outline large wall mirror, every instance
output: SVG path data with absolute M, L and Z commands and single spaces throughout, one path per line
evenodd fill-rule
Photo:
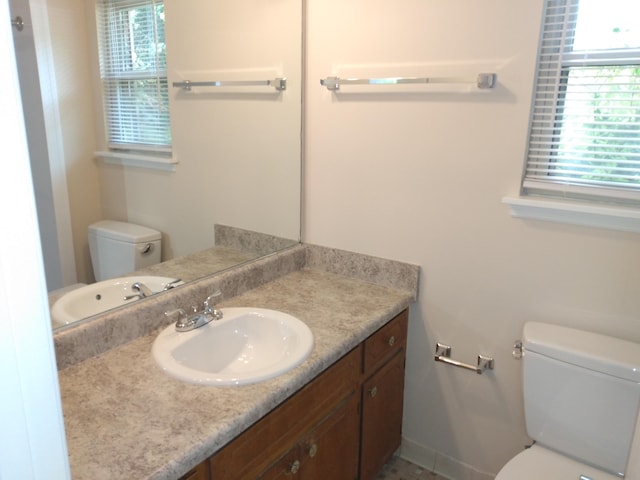
M 23 27 L 13 29 L 21 85 L 48 287 L 52 296 L 81 284 L 95 283 L 88 242 L 88 226 L 100 220 L 114 220 L 141 225 L 162 232 L 162 261 L 147 272 L 191 281 L 300 242 L 302 66 L 302 2 L 294 0 L 167 0 L 163 4 L 172 149 L 169 160 L 153 164 L 131 155 L 96 154 L 111 151 L 106 139 L 95 9 L 96 0 L 11 0 L 12 18 L 20 17 Z M 183 88 L 172 84 L 186 82 L 222 82 L 222 86 Z M 183 257 L 198 254 L 197 269 L 180 270 Z M 286 79 L 286 87 L 260 83 L 278 78 Z M 143 0 L 130 0 L 132 8 Z

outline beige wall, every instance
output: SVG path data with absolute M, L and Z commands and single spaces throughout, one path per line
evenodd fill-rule
M 415 457 L 431 465 L 436 454 L 437 468 L 459 480 L 488 478 L 528 442 L 524 428 L 520 388 L 520 365 L 510 354 L 525 322 L 533 320 L 574 326 L 640 341 L 640 294 L 640 237 L 635 234 L 513 219 L 501 197 L 517 194 L 524 155 L 542 0 L 515 1 L 366 0 L 308 2 L 308 74 L 304 241 L 410 262 L 422 266 L 420 300 L 411 310 L 407 367 L 404 436 Z M 492 92 L 464 93 L 457 87 L 422 88 L 423 93 L 406 92 L 376 93 L 373 87 L 346 87 L 336 95 L 317 85 L 320 78 L 337 73 L 368 72 L 388 76 L 443 72 L 453 75 L 475 70 L 498 73 L 498 86 Z M 473 364 L 478 353 L 495 356 L 495 371 L 483 376 L 433 362 L 436 341 L 452 345 L 454 358 Z
M 47 0 L 55 79 L 58 94 L 57 99 L 60 116 L 60 131 L 64 154 L 77 276 L 79 282 L 93 282 L 93 274 L 90 263 L 87 236 L 87 226 L 102 218 L 100 183 L 98 167 L 94 159 L 96 140 L 94 102 L 91 65 L 92 53 L 95 43 L 93 33 L 89 28 L 93 11 L 91 2 L 74 0 Z

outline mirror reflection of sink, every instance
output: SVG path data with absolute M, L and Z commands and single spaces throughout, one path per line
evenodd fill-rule
M 139 282 L 143 284 L 155 294 L 163 291 L 169 286 L 174 287 L 184 283 L 174 278 L 155 276 L 134 276 L 110 279 L 77 288 L 66 293 L 55 302 L 51 309 L 51 319 L 54 327 L 63 326 L 123 305 L 129 304 L 137 300 L 136 293 L 131 287 L 134 283 Z M 133 297 L 125 301 L 125 297 Z
M 209 323 L 190 332 L 176 332 L 174 323 L 162 331 L 154 341 L 152 352 L 155 361 L 167 374 L 183 381 L 205 385 L 240 385 L 254 383 L 278 376 L 300 365 L 313 350 L 313 334 L 305 323 L 290 315 L 278 311 L 256 308 L 222 308 L 223 318 Z

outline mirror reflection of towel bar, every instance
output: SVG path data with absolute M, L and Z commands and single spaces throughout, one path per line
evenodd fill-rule
M 474 83 L 478 89 L 489 89 L 494 88 L 497 75 L 494 73 L 481 73 L 474 77 L 399 77 L 377 78 L 349 78 L 329 77 L 320 80 L 320 84 L 329 90 L 334 91 L 339 90 L 341 85 L 389 85 L 412 84 L 445 84 Z
M 286 86 L 287 82 L 286 78 L 277 78 L 270 80 L 248 80 L 246 81 L 242 80 L 232 81 L 234 80 L 226 81 L 194 81 L 186 80 L 179 82 L 173 82 L 172 86 L 181 88 L 186 91 L 190 91 L 194 87 L 223 87 L 246 86 L 267 86 L 274 87 L 276 90 L 281 91 L 286 90 Z
M 451 347 L 445 344 L 437 343 L 436 348 L 435 361 L 441 362 L 461 368 L 474 371 L 478 374 L 482 374 L 485 369 L 494 370 L 494 358 L 482 355 L 478 355 L 477 360 L 477 366 L 467 364 L 451 359 Z

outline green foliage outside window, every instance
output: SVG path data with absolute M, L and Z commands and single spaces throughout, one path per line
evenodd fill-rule
M 567 83 L 563 111 L 569 111 L 571 118 L 562 128 L 562 132 L 556 154 L 558 159 L 566 159 L 574 165 L 574 177 L 584 180 L 594 180 L 619 184 L 640 183 L 640 177 L 637 172 L 640 161 L 640 66 L 622 66 L 620 67 L 595 67 L 571 69 Z M 556 160 L 562 165 L 563 160 Z M 576 169 L 582 173 L 576 174 Z

